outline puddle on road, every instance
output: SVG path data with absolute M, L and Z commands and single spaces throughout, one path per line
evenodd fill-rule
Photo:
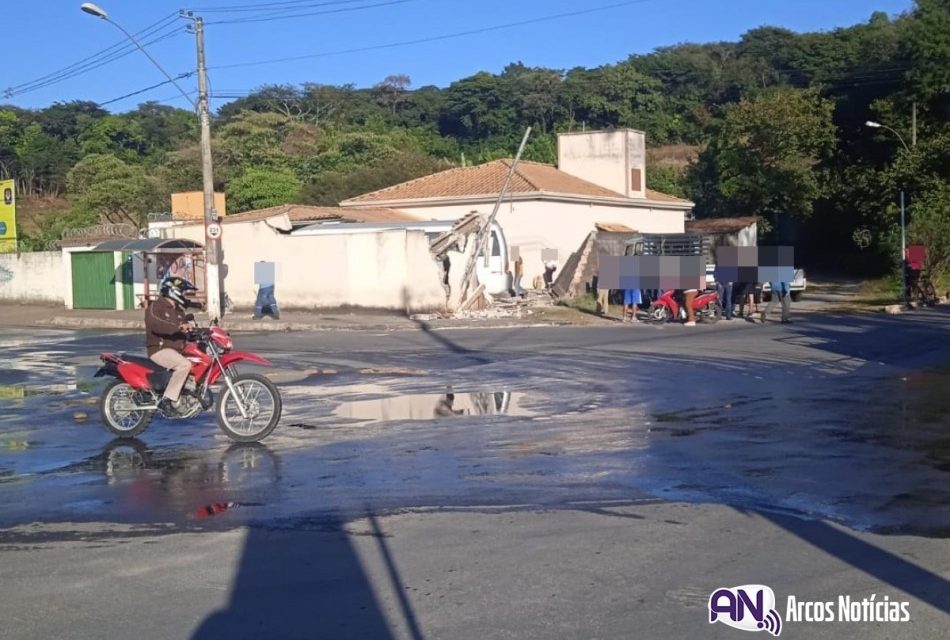
M 344 401 L 332 413 L 336 417 L 379 422 L 401 420 L 423 420 L 450 417 L 505 415 L 525 417 L 532 416 L 532 412 L 520 405 L 526 394 L 503 391 L 493 392 L 450 393 L 436 394 L 412 394 L 361 400 Z

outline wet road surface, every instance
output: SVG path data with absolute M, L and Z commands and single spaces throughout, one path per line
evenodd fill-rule
M 925 542 L 946 563 L 950 527 L 950 395 L 949 313 L 941 308 L 907 316 L 814 316 L 790 326 L 722 322 L 713 327 L 530 328 L 505 330 L 336 333 L 236 336 L 237 347 L 270 356 L 284 400 L 285 414 L 276 432 L 260 445 L 235 445 L 216 429 L 212 413 L 187 422 L 156 421 L 137 441 L 113 440 L 99 423 L 94 374 L 99 351 L 138 351 L 139 335 L 0 329 L 4 361 L 0 385 L 0 554 L 41 545 L 207 532 L 228 536 L 242 530 L 267 539 L 314 531 L 327 535 L 355 528 L 380 541 L 378 516 L 393 526 L 417 514 L 451 514 L 455 524 L 475 517 L 502 518 L 532 529 L 531 513 L 557 513 L 559 532 L 577 514 L 612 514 L 627 526 L 645 513 L 662 512 L 667 534 L 702 540 L 698 522 L 724 508 L 756 517 L 813 545 L 841 530 Z M 929 595 L 948 582 L 924 570 L 913 583 L 875 576 L 946 614 L 946 596 Z M 413 620 L 400 596 L 375 598 L 400 611 L 404 622 Z M 426 635 L 410 624 L 395 634 L 383 614 L 379 623 L 396 637 Z M 576 622 L 567 636 L 593 628 Z M 392 583 L 392 562 L 380 568 Z

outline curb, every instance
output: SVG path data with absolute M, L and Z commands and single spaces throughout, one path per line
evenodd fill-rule
M 330 326 L 302 323 L 277 323 L 269 322 L 265 324 L 236 322 L 225 326 L 228 331 L 235 332 L 261 333 L 286 332 L 348 332 L 363 331 L 386 332 L 405 332 L 422 330 L 421 326 L 403 326 L 397 327 L 381 325 Z M 132 330 L 145 331 L 144 322 L 133 320 L 53 317 L 53 318 L 36 321 L 35 326 L 66 329 Z M 552 327 L 584 326 L 561 322 L 550 322 L 548 323 L 512 324 L 437 326 L 429 325 L 427 330 L 436 331 L 487 329 L 510 329 Z

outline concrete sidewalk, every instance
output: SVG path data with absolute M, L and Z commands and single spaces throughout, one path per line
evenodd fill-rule
M 280 321 L 268 317 L 262 320 L 252 320 L 250 311 L 237 311 L 226 314 L 221 324 L 230 331 L 246 332 L 295 331 L 397 331 L 447 328 L 496 328 L 534 326 L 560 326 L 573 324 L 571 311 L 560 307 L 535 311 L 524 317 L 503 317 L 491 318 L 414 320 L 402 314 L 377 311 L 282 311 Z M 59 306 L 5 304 L 0 309 L 0 327 L 38 327 L 80 329 L 144 330 L 144 310 L 125 311 L 105 310 L 72 310 Z M 195 314 L 200 322 L 206 321 L 200 312 Z

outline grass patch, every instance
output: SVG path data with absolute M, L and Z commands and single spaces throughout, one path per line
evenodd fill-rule
M 574 309 L 588 313 L 596 314 L 598 312 L 597 305 L 597 299 L 595 295 L 591 293 L 585 294 L 571 298 L 562 298 L 557 301 L 557 305 Z

